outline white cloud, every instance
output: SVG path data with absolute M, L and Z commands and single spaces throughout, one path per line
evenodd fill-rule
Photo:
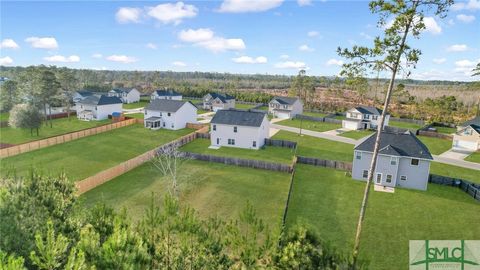
M 103 55 L 99 53 L 96 53 L 91 56 L 94 58 L 95 58 L 99 59 L 103 57 Z
M 313 52 L 314 50 L 314 49 L 305 44 L 298 47 L 300 48 L 297 48 L 301 51 L 309 52 Z
M 373 39 L 373 37 L 363 32 L 360 32 L 360 36 L 361 36 L 366 39 Z
M 254 58 L 247 56 L 239 56 L 241 57 L 233 58 L 232 57 L 232 61 L 236 62 L 234 63 L 251 64 L 263 64 L 268 62 L 267 58 L 263 56 L 261 56 Z
M 0 48 L 16 49 L 20 48 L 16 42 L 12 39 L 4 39 L 0 44 Z
M 147 43 L 146 46 L 147 48 L 156 50 L 157 49 L 157 45 L 153 43 Z
M 67 57 L 60 55 L 52 55 L 54 56 L 44 57 L 43 59 L 48 62 L 67 63 L 79 62 L 80 61 L 80 57 L 76 55 L 72 55 Z
M 44 38 L 36 37 L 30 37 L 24 40 L 34 48 L 49 49 L 56 49 L 58 48 L 58 44 L 55 38 L 51 37 L 42 37 Z
M 290 69 L 308 69 L 308 68 L 304 62 L 296 61 L 287 61 L 283 62 L 280 62 L 276 64 L 275 63 L 275 68 Z
M 452 10 L 458 11 L 461 10 L 476 10 L 480 9 L 480 0 L 470 0 L 467 2 L 459 2 L 452 5 Z
M 222 52 L 228 50 L 232 50 L 236 51 L 238 50 L 242 50 L 246 48 L 245 44 L 243 40 L 238 38 L 230 39 L 225 38 L 216 36 L 213 31 L 207 28 L 200 28 L 195 30 L 193 29 L 183 30 L 178 34 L 179 39 L 185 42 L 193 43 L 194 45 L 206 48 L 214 52 Z
M 284 55 L 280 55 L 280 59 L 288 59 L 289 57 L 289 55 L 283 54 Z
M 211 30 L 207 28 L 200 28 L 195 30 L 193 29 L 183 30 L 178 34 L 179 39 L 185 42 L 191 42 L 195 43 L 196 42 L 200 42 L 210 40 L 214 37 L 214 32 Z
M 297 4 L 300 6 L 307 6 L 312 4 L 312 0 L 297 0 Z
M 447 51 L 452 52 L 460 52 L 468 50 L 468 46 L 464 44 L 456 44 L 449 46 L 447 49 Z
M 331 66 L 334 65 L 339 66 L 343 65 L 343 61 L 341 60 L 333 59 L 333 58 L 329 60 L 326 63 L 327 66 Z
M 457 20 L 458 20 L 465 23 L 469 23 L 474 21 L 475 20 L 475 16 L 471 15 L 459 14 L 456 16 Z
M 433 17 L 425 17 L 423 21 L 425 25 L 426 28 L 425 31 L 435 35 L 438 34 L 442 33 L 442 29 L 437 23 Z
M 178 67 L 186 67 L 187 65 L 187 64 L 181 61 L 176 61 L 172 62 L 172 65 Z
M 108 56 L 106 59 L 110 61 L 124 63 L 132 63 L 137 61 L 139 60 L 134 57 L 132 57 L 124 55 L 110 55 L 112 56 Z
M 442 64 L 446 62 L 446 58 L 434 58 L 433 61 L 435 64 Z
M 0 65 L 5 65 L 5 66 L 13 64 L 13 59 L 8 56 L 1 58 L 0 59 Z
M 269 10 L 275 8 L 279 6 L 283 3 L 283 0 L 224 0 L 221 5 L 218 11 L 221 12 L 232 13 L 255 12 L 261 12 Z
M 315 37 L 319 35 L 319 32 L 315 31 L 309 31 L 307 34 L 308 37 Z
M 117 22 L 122 23 L 130 23 L 128 22 L 138 23 L 140 20 L 141 15 L 142 11 L 140 8 L 122 7 L 120 8 L 119 8 L 115 15 Z
M 187 18 L 191 18 L 195 17 L 198 13 L 198 9 L 193 5 L 184 4 L 183 2 L 176 2 L 175 4 L 169 3 L 164 4 L 160 4 L 154 7 L 147 8 L 148 12 L 148 15 L 156 19 L 165 24 L 172 23 L 176 25 L 182 22 L 183 19 Z
M 455 66 L 459 68 L 473 68 L 476 64 L 475 62 L 468 60 L 460 60 L 455 62 Z

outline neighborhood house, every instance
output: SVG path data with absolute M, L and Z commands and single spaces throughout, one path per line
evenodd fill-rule
M 101 120 L 108 119 L 108 116 L 114 113 L 122 113 L 122 101 L 117 97 L 110 97 L 105 95 L 101 95 L 95 94 L 78 101 L 76 104 L 77 119 L 88 121 L 93 120 Z
M 95 94 L 93 91 L 87 90 L 78 90 L 80 91 L 76 91 L 73 95 L 73 102 L 76 103 L 81 100 L 89 96 L 91 96 Z
M 265 143 L 265 139 L 268 138 L 269 132 L 269 122 L 265 112 L 233 109 L 227 110 L 219 110 L 211 120 L 211 145 L 216 147 L 225 146 L 235 147 L 249 149 L 260 149 Z
M 303 104 L 298 97 L 274 97 L 269 103 L 269 107 L 268 112 L 277 118 L 284 118 L 282 119 L 294 118 L 298 114 L 303 114 Z
M 151 95 L 151 100 L 161 99 L 176 100 L 182 100 L 182 94 L 179 93 L 171 89 L 166 89 L 162 90 L 155 90 Z
M 354 130 L 365 129 L 376 129 L 380 120 L 380 117 L 382 113 L 382 110 L 375 107 L 367 106 L 360 106 L 351 109 L 346 112 L 346 119 L 342 121 L 342 127 L 346 129 Z M 390 116 L 391 115 L 387 114 L 384 120 L 384 127 L 388 125 Z
M 459 151 L 476 151 L 480 149 L 480 116 L 478 116 L 466 122 L 459 126 L 457 131 L 453 137 L 453 149 Z
M 158 129 L 162 128 L 174 130 L 185 128 L 187 123 L 195 123 L 197 115 L 197 107 L 188 101 L 161 99 L 157 99 L 150 102 L 150 104 L 146 106 L 144 113 L 144 124 L 146 128 L 154 129 Z
M 213 111 L 215 112 L 219 110 L 224 110 L 228 109 L 235 108 L 235 99 L 234 97 L 227 94 L 223 95 L 218 93 L 207 93 L 203 98 L 203 109 Z
M 402 132 L 382 131 L 381 135 L 379 152 L 376 167 L 373 176 L 373 184 L 390 187 L 402 187 L 421 190 L 426 190 L 429 176 L 430 163 L 433 159 L 427 147 L 413 134 L 409 131 Z M 376 136 L 376 132 L 355 146 L 352 173 L 352 178 L 359 180 L 367 180 L 369 170 L 372 158 Z
M 117 88 L 110 90 L 108 93 L 109 96 L 112 96 L 117 97 L 121 99 L 123 103 L 132 103 L 139 102 L 140 100 L 140 93 L 137 89 L 133 88 Z

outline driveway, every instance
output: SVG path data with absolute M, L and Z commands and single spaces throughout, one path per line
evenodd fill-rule
M 451 149 L 439 155 L 439 157 L 453 159 L 459 160 L 463 160 L 473 152 L 465 151 L 460 151 Z

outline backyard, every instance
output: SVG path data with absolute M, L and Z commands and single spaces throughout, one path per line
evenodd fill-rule
M 0 113 L 0 122 L 3 121 L 8 121 L 9 119 L 9 113 L 7 112 L 3 112 L 5 113 Z
M 197 139 L 180 148 L 181 151 L 220 156 L 234 157 L 238 158 L 260 160 L 280 163 L 287 164 L 291 164 L 294 153 L 294 150 L 289 148 L 270 146 L 266 146 L 258 150 L 246 149 L 231 147 L 222 147 L 218 149 L 208 149 L 211 144 L 209 139 Z
M 305 111 L 301 114 L 303 115 L 315 117 L 317 117 L 321 118 L 326 116 L 328 114 L 317 112 L 311 112 Z
M 144 119 L 144 113 L 134 113 L 132 114 L 125 114 L 126 117 L 129 117 L 139 119 Z
M 254 107 L 257 105 L 247 104 L 235 103 L 235 108 L 238 109 L 249 109 Z
M 10 127 L 4 127 L 0 128 L 0 143 L 19 144 L 41 139 L 53 136 L 59 135 L 71 132 L 94 127 L 106 124 L 111 123 L 111 120 L 93 121 L 82 121 L 77 119 L 76 116 L 71 116 L 70 119 L 64 118 L 56 119 L 52 120 L 52 128 L 43 124 L 39 130 L 39 136 L 36 136 L 36 131 L 34 130 L 32 135 L 29 129 L 18 129 Z
M 275 124 L 281 125 L 298 128 L 302 127 L 302 129 L 306 129 L 314 131 L 321 132 L 337 129 L 342 127 L 342 125 L 333 123 L 321 122 L 307 120 L 303 120 L 296 118 L 292 119 L 290 119 L 279 121 L 281 122 L 276 122 Z
M 121 162 L 125 161 L 172 140 L 193 131 L 190 129 L 185 129 L 177 131 L 163 130 L 153 131 L 145 128 L 141 125 L 137 124 L 82 138 L 77 140 L 44 148 L 7 158 L 2 159 L 0 163 L 0 175 L 3 176 L 14 171 L 19 175 L 25 175 L 34 167 L 42 168 L 46 173 L 55 174 L 65 171 L 68 177 L 75 181 L 81 180 L 96 173 L 117 165 Z
M 374 133 L 374 131 L 368 130 L 351 130 L 353 131 L 348 131 L 340 134 L 340 136 L 341 136 L 358 140 L 365 137 L 370 135 Z
M 371 192 L 362 235 L 360 253 L 360 258 L 370 261 L 370 269 L 406 269 L 408 264 L 408 240 L 419 239 L 480 239 L 480 232 L 476 225 L 480 223 L 479 208 L 478 203 L 459 189 L 435 184 L 429 184 L 428 191 L 419 191 L 397 188 L 393 194 L 380 192 Z M 338 248 L 346 253 L 352 252 L 356 224 L 365 183 L 353 180 L 342 171 L 306 165 L 298 165 L 294 182 L 287 218 L 287 228 L 299 223 L 308 225 L 317 230 L 321 237 L 334 244 Z M 459 224 L 461 220 L 461 229 Z
M 452 141 L 450 140 L 440 138 L 423 136 L 417 136 L 417 138 L 421 140 L 427 147 L 433 156 L 434 155 L 439 155 L 444 152 L 448 151 L 452 146 Z
M 418 124 L 412 123 L 402 122 L 398 121 L 394 121 L 390 120 L 388 126 L 390 126 L 407 129 L 412 130 L 417 130 L 421 128 L 423 126 Z
M 271 228 L 280 225 L 290 184 L 290 174 L 265 170 L 261 170 L 193 160 L 189 160 L 180 167 L 180 200 L 183 205 L 189 205 L 199 212 L 202 217 L 211 217 L 218 216 L 225 219 L 238 218 L 239 212 L 243 210 L 248 201 L 252 204 L 259 215 Z M 88 207 L 101 202 L 118 209 L 126 208 L 129 215 L 135 219 L 139 218 L 151 201 L 151 195 L 154 194 L 157 204 L 161 204 L 163 196 L 169 187 L 168 179 L 162 176 L 152 163 L 147 163 L 84 194 L 80 197 Z
M 472 169 L 469 169 L 452 165 L 441 163 L 436 162 L 432 162 L 430 168 L 430 173 L 439 175 L 468 180 L 472 182 L 480 184 L 480 171 Z
M 480 163 L 480 151 L 476 151 L 478 152 L 475 152 L 471 154 L 466 158 L 465 157 L 465 161 L 476 162 L 476 163 Z
M 138 102 L 126 104 L 123 104 L 123 109 L 132 109 L 141 108 L 147 106 L 150 102 L 150 100 L 141 100 Z

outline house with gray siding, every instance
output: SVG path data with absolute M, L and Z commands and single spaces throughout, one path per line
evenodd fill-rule
M 127 104 L 132 103 L 139 102 L 141 93 L 135 88 L 114 88 L 108 92 L 108 96 L 114 96 L 119 98 L 123 101 L 122 102 Z
M 454 134 L 452 148 L 457 151 L 466 151 L 468 152 L 480 150 L 480 116 L 476 116 L 476 117 L 461 124 L 457 128 L 457 132 Z
M 378 108 L 370 106 L 359 106 L 346 111 L 346 119 L 342 121 L 342 127 L 346 129 L 354 130 L 365 129 L 377 129 L 380 119 L 380 117 L 383 111 Z M 390 115 L 388 113 L 385 117 L 383 127 L 387 126 L 389 122 Z
M 215 147 L 225 146 L 249 149 L 260 149 L 265 143 L 265 139 L 268 138 L 269 132 L 269 122 L 265 112 L 258 111 L 231 109 L 226 110 L 218 110 L 211 121 L 211 145 Z
M 151 100 L 159 99 L 178 100 L 182 100 L 182 94 L 179 93 L 172 89 L 164 88 L 166 89 L 160 90 L 155 90 L 151 95 Z
M 94 94 L 86 97 L 78 101 L 75 106 L 76 108 L 77 119 L 86 121 L 95 120 L 101 120 L 108 119 L 108 116 L 114 113 L 122 113 L 122 101 L 117 97 L 110 97 L 110 96 Z
M 381 135 L 379 152 L 376 167 L 373 174 L 373 183 L 377 185 L 392 187 L 401 187 L 422 190 L 426 190 L 429 176 L 430 163 L 433 159 L 428 149 L 414 134 L 409 131 L 402 132 L 382 131 Z M 373 152 L 376 136 L 376 132 L 356 145 L 354 149 L 354 155 L 352 173 L 352 178 L 365 181 L 367 180 Z
M 277 96 L 272 99 L 269 103 L 269 107 L 268 112 L 272 115 L 277 118 L 285 118 L 283 119 L 294 118 L 298 114 L 303 114 L 303 104 L 301 100 L 297 97 L 283 97 Z
M 197 107 L 188 101 L 161 99 L 151 100 L 150 104 L 145 107 L 144 114 L 144 126 L 147 128 L 156 130 L 162 128 L 176 130 L 185 128 L 187 123 L 196 123 L 197 111 Z
M 234 97 L 227 94 L 213 93 L 207 93 L 203 98 L 203 109 L 206 110 L 214 111 L 215 112 L 219 110 L 224 110 L 228 109 L 235 108 L 235 99 Z

